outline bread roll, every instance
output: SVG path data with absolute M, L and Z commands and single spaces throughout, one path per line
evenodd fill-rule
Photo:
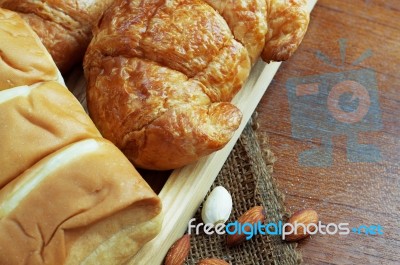
M 0 163 L 2 168 L 0 172 L 0 263 L 9 265 L 32 264 L 123 264 L 160 231 L 162 222 L 161 204 L 160 200 L 121 152 L 107 140 L 103 139 L 79 103 L 68 90 L 58 82 L 48 81 L 29 85 L 33 79 L 19 80 L 19 74 L 8 76 L 9 82 L 0 79 L 1 84 L 12 84 L 23 83 L 21 87 L 9 88 L 0 92 Z M 0 27 L 0 36 L 8 36 L 7 43 L 0 41 L 1 58 L 13 58 L 13 50 L 3 48 L 12 46 L 13 42 L 17 46 L 25 42 L 35 44 L 39 43 L 37 35 L 24 24 L 19 16 L 7 11 L 0 9 L 3 18 L 2 25 L 18 25 L 10 35 L 7 27 Z M 50 62 L 48 53 L 42 45 L 37 45 L 34 50 L 39 62 Z M 1 64 L 0 71 L 7 69 L 18 74 L 19 68 L 12 64 Z M 37 64 L 31 63 L 29 67 L 32 73 L 39 73 L 42 68 L 35 69 Z M 52 62 L 46 69 L 54 73 L 58 71 Z M 38 77 L 40 81 L 53 79 L 53 75 Z M 24 59 L 24 50 L 18 52 L 19 60 Z
M 229 102 L 242 86 L 250 71 L 250 59 L 245 48 L 235 40 L 227 24 L 217 12 L 203 1 L 193 0 L 161 1 L 117 0 L 104 15 L 101 21 L 94 31 L 94 37 L 87 51 L 84 62 L 85 75 L 88 82 L 87 96 L 90 115 L 105 138 L 109 139 L 121 149 L 135 165 L 145 168 L 162 170 L 176 168 L 193 162 L 201 157 L 221 148 L 227 143 L 241 122 L 241 112 Z
M 31 85 L 38 82 L 56 80 L 60 78 L 56 67 L 51 57 L 46 50 L 41 42 L 37 37 L 29 26 L 21 19 L 19 15 L 13 12 L 0 8 L 0 91 L 9 88 L 24 85 Z
M 159 214 L 161 210 L 161 205 L 159 200 L 119 150 L 106 140 L 99 138 L 73 143 L 44 158 L 5 187 L 0 190 L 0 258 L 2 264 L 72 264 L 122 264 L 135 254 L 142 245 L 156 235 L 160 228 Z
M 0 156 L 1 171 L 0 172 L 0 188 L 29 168 L 35 163 L 44 157 L 67 145 L 80 140 L 96 137 L 102 137 L 79 103 L 70 92 L 66 88 L 55 82 L 48 82 L 46 83 L 40 83 L 30 86 L 23 86 L 2 91 L 0 91 L 0 154 L 8 154 Z
M 33 0 L 0 0 L 0 7 L 12 10 L 18 12 L 28 23 L 39 36 L 55 61 L 61 72 L 67 72 L 72 66 L 81 61 L 88 44 L 92 36 L 91 31 L 93 26 L 113 0 L 67 0 L 63 1 L 55 0 L 47 0 L 43 1 Z

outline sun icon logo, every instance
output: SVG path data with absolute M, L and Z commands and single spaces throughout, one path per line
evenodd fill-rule
M 288 94 L 291 116 L 292 136 L 299 140 L 321 139 L 321 146 L 299 153 L 299 164 L 306 166 L 326 167 L 332 165 L 332 154 L 333 150 L 332 141 L 332 136 L 347 135 L 347 161 L 352 162 L 381 162 L 381 154 L 379 148 L 372 144 L 359 144 L 358 139 L 359 132 L 380 131 L 382 127 L 381 111 L 379 105 L 377 84 L 375 70 L 368 68 L 350 70 L 345 64 L 347 43 L 345 39 L 339 39 L 341 65 L 335 65 L 330 58 L 320 51 L 315 52 L 316 57 L 322 62 L 337 69 L 337 72 L 288 79 L 286 86 Z M 356 66 L 372 55 L 371 51 L 367 50 L 360 57 L 349 65 Z

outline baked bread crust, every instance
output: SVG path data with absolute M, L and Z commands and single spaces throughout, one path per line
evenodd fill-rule
M 119 0 L 106 12 L 98 26 L 94 31 L 94 37 L 87 51 L 84 62 L 85 75 L 88 81 L 87 96 L 90 115 L 104 137 L 116 144 L 137 167 L 161 170 L 175 168 L 194 162 L 201 157 L 221 148 L 227 143 L 241 122 L 241 112 L 229 102 L 242 86 L 249 74 L 251 63 L 246 49 L 234 39 L 226 22 L 215 10 L 205 3 L 197 0 L 159 1 Z
M 0 92 L 0 123 L 4 126 L 0 130 L 0 154 L 7 154 L 0 157 L 1 170 L 0 173 L 0 188 L 18 176 L 42 158 L 67 145 L 80 140 L 96 137 L 102 137 L 79 103 L 71 93 L 66 88 L 55 82 L 46 82 L 33 85 L 31 87 L 23 86 L 6 90 Z
M 68 264 L 72 265 L 83 264 L 123 264 L 138 251 L 143 244 L 153 238 L 161 228 L 161 204 L 158 198 L 118 149 L 105 139 L 97 138 L 73 143 L 47 156 L 6 186 L 0 190 L 0 259 L 3 264 Z
M 91 31 L 93 26 L 113 0 L 97 0 L 93 1 L 81 0 L 63 0 L 65 1 L 53 0 L 40 1 L 34 0 L 0 0 L 0 7 L 18 12 L 28 23 L 37 34 L 51 55 L 61 72 L 67 72 L 72 66 L 81 61 L 88 45 L 92 37 Z
M 9 88 L 24 85 L 31 85 L 38 82 L 54 80 L 58 80 L 57 68 L 52 59 L 39 39 L 33 31 L 24 21 L 19 15 L 14 12 L 0 8 L 0 91 Z
M 307 1 L 305 0 L 267 0 L 267 20 L 269 29 L 265 37 L 265 46 L 261 55 L 262 59 L 267 62 L 274 61 L 284 61 L 290 58 L 295 51 L 296 51 L 304 37 L 308 27 L 309 21 L 309 14 L 306 7 Z
M 309 16 L 306 10 L 306 2 L 302 0 L 229 0 L 225 1 L 205 0 L 208 4 L 195 0 L 167 0 L 141 1 L 117 0 L 104 15 L 94 31 L 94 37 L 85 55 L 84 68 L 88 83 L 87 94 L 89 112 L 95 123 L 105 137 L 117 145 L 135 165 L 143 168 L 165 170 L 179 167 L 194 162 L 199 158 L 223 147 L 238 127 L 242 114 L 229 103 L 248 77 L 250 67 L 260 55 L 267 61 L 279 61 L 288 59 L 299 45 L 307 29 Z
M 309 21 L 309 14 L 306 8 L 306 0 L 204 0 L 221 14 L 227 22 L 236 39 L 244 45 L 248 51 L 253 63 L 253 65 L 260 55 L 264 61 L 268 62 L 273 61 L 283 61 L 288 59 L 293 54 L 300 44 L 306 32 Z
M 245 46 L 248 52 L 252 62 L 254 64 L 259 57 L 265 45 L 265 36 L 268 30 L 267 15 L 267 7 L 266 0 L 204 0 L 221 14 L 228 24 L 236 40 L 237 40 Z

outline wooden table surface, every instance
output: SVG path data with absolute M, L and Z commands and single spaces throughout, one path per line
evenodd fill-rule
M 334 223 L 349 223 L 350 228 L 366 225 L 382 225 L 384 235 L 370 235 L 351 233 L 347 235 L 317 235 L 303 241 L 299 246 L 304 258 L 304 264 L 400 264 L 400 0 L 367 0 L 363 1 L 333 0 L 319 0 L 312 13 L 308 32 L 300 48 L 293 57 L 282 65 L 258 107 L 260 131 L 268 133 L 270 145 L 278 160 L 275 164 L 274 173 L 280 188 L 286 196 L 286 207 L 291 211 L 310 207 L 317 211 L 323 224 Z

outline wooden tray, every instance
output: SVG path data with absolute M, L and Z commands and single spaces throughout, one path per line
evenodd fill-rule
M 173 171 L 159 194 L 163 204 L 164 217 L 163 228 L 159 235 L 154 239 L 145 245 L 129 263 L 132 265 L 142 264 L 149 265 L 154 265 L 161 264 L 169 248 L 186 231 L 188 222 L 192 217 L 200 205 L 218 174 L 232 149 L 273 78 L 281 63 L 275 62 L 268 64 L 260 60 L 254 65 L 245 85 L 232 101 L 243 113 L 242 123 L 228 144 L 221 150 L 203 158 L 195 163 Z M 86 85 L 81 71 L 76 71 L 68 78 L 66 83 L 69 88 L 78 98 L 86 109 L 85 90 Z M 308 0 L 308 10 L 311 11 L 318 0 Z

